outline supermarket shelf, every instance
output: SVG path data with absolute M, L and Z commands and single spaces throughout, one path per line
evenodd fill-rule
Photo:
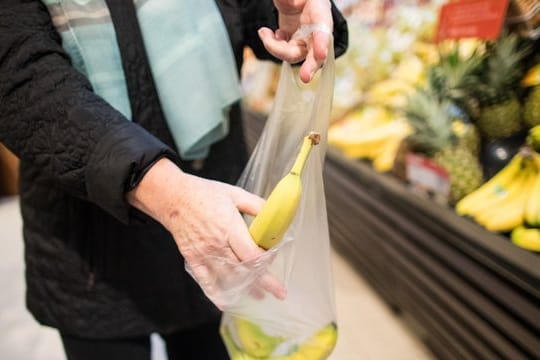
M 505 237 L 488 232 L 473 222 L 456 214 L 452 209 L 412 193 L 404 183 L 392 176 L 375 172 L 368 164 L 343 158 L 336 150 L 329 148 L 325 168 L 325 183 L 331 240 L 334 248 L 348 260 L 392 308 L 409 320 L 412 329 L 426 344 L 437 357 L 443 359 L 523 359 L 540 358 L 540 256 L 516 247 Z M 264 124 L 264 117 L 247 113 L 246 134 L 249 147 L 253 146 Z
M 422 335 L 431 350 L 441 358 L 502 359 L 527 359 L 540 357 L 540 257 L 513 245 L 505 237 L 490 233 L 471 221 L 456 215 L 453 210 L 413 193 L 400 181 L 391 176 L 377 173 L 367 164 L 343 158 L 337 151 L 329 149 L 325 171 L 325 178 L 331 237 L 334 247 L 351 261 L 393 307 L 409 314 L 423 330 Z

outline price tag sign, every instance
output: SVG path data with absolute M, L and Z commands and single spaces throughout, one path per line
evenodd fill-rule
M 494 40 L 498 38 L 501 32 L 508 8 L 509 0 L 462 0 L 460 1 L 447 3 L 441 7 L 435 42 L 439 42 L 448 39 L 476 38 L 490 40 Z
M 418 154 L 410 153 L 406 155 L 406 174 L 408 182 L 417 190 L 422 190 L 425 192 L 432 192 L 441 196 L 446 199 L 448 199 L 450 195 L 450 178 L 448 172 L 442 167 L 426 157 Z

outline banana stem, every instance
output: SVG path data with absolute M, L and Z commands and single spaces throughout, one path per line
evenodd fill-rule
M 320 134 L 316 132 L 312 132 L 307 136 L 305 137 L 302 146 L 290 172 L 291 174 L 295 175 L 300 176 L 302 172 L 306 162 L 306 160 L 310 152 L 313 145 L 317 145 L 320 141 Z

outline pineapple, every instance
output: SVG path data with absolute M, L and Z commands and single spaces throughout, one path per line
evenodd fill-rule
M 482 169 L 477 156 L 459 142 L 452 125 L 452 117 L 449 112 L 450 104 L 447 100 L 440 101 L 433 93 L 426 90 L 420 89 L 410 99 L 405 109 L 405 113 L 410 124 L 414 131 L 408 140 L 412 149 L 425 154 L 445 169 L 450 177 L 450 202 L 454 204 L 463 197 L 473 191 L 481 185 L 483 180 Z
M 488 48 L 479 83 L 472 89 L 476 95 L 481 108 L 477 124 L 482 135 L 489 139 L 507 138 L 518 133 L 523 129 L 521 111 L 521 104 L 518 97 L 519 83 L 523 75 L 523 66 L 522 62 L 529 52 L 529 48 L 520 46 L 520 40 L 517 34 L 504 34 Z
M 440 53 L 439 59 L 439 63 L 431 67 L 428 71 L 428 82 L 430 90 L 440 101 L 450 102 L 448 110 L 452 118 L 452 129 L 461 146 L 466 147 L 473 155 L 478 155 L 480 151 L 480 135 L 476 127 L 470 119 L 479 115 L 479 108 L 478 103 L 471 92 L 479 81 L 479 75 L 484 58 L 483 51 L 479 43 L 475 42 L 474 49 L 468 50 L 466 56 L 462 54 L 461 48 L 458 43 L 454 47 Z

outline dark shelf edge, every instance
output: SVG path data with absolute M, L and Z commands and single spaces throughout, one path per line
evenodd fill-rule
M 488 231 L 477 224 L 456 214 L 453 209 L 442 205 L 413 193 L 399 180 L 390 175 L 375 172 L 368 164 L 345 158 L 335 149 L 329 146 L 326 160 L 355 177 L 361 177 L 372 183 L 377 183 L 388 195 L 404 199 L 423 212 L 426 216 L 448 225 L 449 229 L 466 239 L 471 241 L 471 245 L 479 246 L 502 260 L 509 265 L 533 279 L 540 279 L 540 259 L 538 255 L 512 244 L 508 238 Z

